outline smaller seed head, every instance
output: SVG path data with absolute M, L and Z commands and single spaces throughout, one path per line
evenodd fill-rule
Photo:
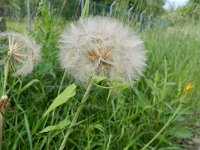
M 39 45 L 36 43 L 34 39 L 26 35 L 23 35 L 19 33 L 13 32 L 6 32 L 0 34 L 0 40 L 2 40 L 3 39 L 7 41 L 3 45 L 7 51 L 7 55 L 9 62 L 11 65 L 14 73 L 12 74 L 15 76 L 24 75 L 28 75 L 26 74 L 31 73 L 34 68 L 38 63 L 41 58 L 40 49 Z

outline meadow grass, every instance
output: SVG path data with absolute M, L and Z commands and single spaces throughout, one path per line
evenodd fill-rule
M 26 32 L 27 32 L 27 24 L 26 20 L 22 20 L 18 21 L 12 19 L 8 19 L 7 24 L 7 30 L 17 31 L 18 32 L 23 32 L 21 33 Z
M 122 90 L 113 89 L 112 91 L 95 87 L 91 91 L 88 102 L 81 113 L 76 128 L 69 138 L 66 149 L 83 150 L 101 149 L 104 150 L 123 150 L 153 149 L 168 150 L 189 149 L 194 145 L 189 145 L 193 136 L 200 134 L 200 129 L 195 126 L 199 121 L 200 108 L 199 97 L 200 99 L 199 85 L 200 73 L 199 75 L 200 51 L 200 47 L 199 43 L 200 31 L 198 28 L 193 28 L 199 24 L 188 23 L 183 26 L 178 25 L 163 29 L 159 25 L 142 31 L 139 35 L 144 39 L 148 57 L 147 64 L 147 68 L 143 76 L 130 88 Z M 63 23 L 52 23 L 47 19 L 40 22 L 36 29 L 30 33 L 38 40 L 42 48 L 44 59 L 34 73 L 22 79 L 13 87 L 10 95 L 14 95 L 11 99 L 12 110 L 6 111 L 5 118 L 2 149 L 8 150 L 13 149 L 32 150 L 54 150 L 58 149 L 63 139 L 66 130 L 57 130 L 46 133 L 38 133 L 47 126 L 55 125 L 66 118 L 70 119 L 76 110 L 85 91 L 78 82 L 78 88 L 76 96 L 53 112 L 46 119 L 40 119 L 57 95 L 64 71 L 60 70 L 60 65 L 57 59 L 57 42 L 59 35 L 63 28 Z M 67 75 L 62 86 L 62 90 L 66 87 L 74 82 L 73 78 L 69 75 Z M 25 92 L 20 92 L 32 79 L 38 79 L 38 81 L 33 83 Z M 192 83 L 192 89 L 187 91 L 184 90 L 188 83 Z M 13 86 L 14 78 L 9 78 L 9 88 Z M 181 140 L 186 142 L 181 147 L 179 143 Z M 153 139 L 152 143 L 148 143 Z

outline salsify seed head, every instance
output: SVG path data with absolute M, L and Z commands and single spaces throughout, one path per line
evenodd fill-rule
M 140 38 L 133 33 L 130 28 L 119 22 L 113 19 L 105 17 L 88 17 L 90 18 L 83 19 L 71 24 L 61 36 L 60 43 L 60 52 L 59 56 L 61 63 L 62 67 L 67 70 L 77 79 L 86 82 L 90 76 L 94 75 L 101 76 L 105 76 L 112 80 L 119 81 L 127 82 L 131 82 L 137 79 L 139 75 L 143 72 L 146 65 L 146 57 L 143 42 Z
M 38 63 L 41 58 L 40 49 L 39 45 L 36 43 L 34 39 L 26 35 L 23 35 L 19 33 L 13 32 L 6 32 L 0 34 L 0 39 L 5 41 L 2 44 L 9 62 L 14 73 L 12 74 L 15 76 L 24 75 L 28 75 L 26 74 L 31 73 L 34 68 Z

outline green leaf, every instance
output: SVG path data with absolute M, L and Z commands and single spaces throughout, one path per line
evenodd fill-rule
M 108 79 L 104 76 L 97 76 L 96 75 L 92 76 L 92 77 L 95 83 L 98 83 L 102 81 L 103 81 Z
M 62 121 L 61 121 L 58 125 L 50 126 L 47 127 L 38 133 L 43 133 L 55 130 L 59 130 L 64 128 L 70 125 L 71 123 L 71 121 L 67 119 L 66 119 Z
M 30 150 L 34 149 L 32 147 L 32 137 L 29 124 L 26 114 L 24 112 L 24 115 L 25 125 L 28 137 L 29 144 L 30 148 L 29 146 Z
M 161 83 L 161 85 L 172 86 L 174 86 L 178 84 L 175 82 L 163 82 L 165 83 Z
M 43 74 L 50 70 L 50 68 L 51 70 L 53 66 L 52 62 L 48 61 L 45 61 L 41 62 L 38 68 L 38 72 L 39 74 Z
M 83 11 L 80 18 L 82 19 L 88 16 L 89 12 L 89 0 L 86 0 L 85 3 L 83 10 Z
M 23 86 L 19 92 L 20 94 L 25 91 L 35 83 L 39 83 L 40 81 L 38 79 L 34 79 L 32 80 L 24 86 Z
M 76 90 L 75 92 L 77 86 L 75 84 L 71 84 L 73 85 L 70 85 L 59 95 L 55 98 L 53 102 L 48 109 L 44 114 L 43 117 L 47 116 L 47 114 L 48 114 L 57 107 L 63 104 L 68 101 L 68 99 L 74 96 L 75 96 L 76 92 Z
M 14 8 L 19 11 L 21 10 L 19 5 L 15 2 L 11 2 L 11 6 Z
M 175 137 L 180 138 L 190 138 L 194 135 L 192 133 L 189 129 L 182 127 L 176 127 L 174 128 L 170 130 L 169 129 L 169 134 Z
M 7 59 L 8 58 L 3 58 L 5 59 L 0 60 L 0 66 L 5 64 L 5 63 Z
M 129 83 L 124 83 L 126 84 L 120 84 L 116 86 L 118 89 L 124 89 L 129 87 L 133 84 Z
M 144 109 L 152 108 L 151 107 L 151 103 L 150 102 L 144 95 L 140 94 L 139 97 L 138 101 L 137 101 L 139 106 Z
M 92 127 L 95 129 L 95 128 L 104 133 L 105 133 L 105 128 L 100 124 L 96 124 Z

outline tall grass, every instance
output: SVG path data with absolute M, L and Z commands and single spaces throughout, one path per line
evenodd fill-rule
M 120 150 L 122 149 L 127 150 L 147 149 L 176 150 L 185 148 L 192 149 L 192 145 L 188 145 L 194 135 L 200 134 L 200 130 L 194 125 L 200 122 L 199 116 L 200 110 L 200 105 L 199 100 L 200 96 L 199 89 L 199 84 L 200 75 L 199 71 L 200 53 L 200 43 L 199 45 L 200 30 L 196 28 L 194 31 L 193 24 L 188 23 L 183 26 L 174 26 L 163 29 L 158 25 L 142 31 L 140 34 L 145 43 L 148 55 L 148 66 L 144 76 L 131 87 L 122 91 L 116 90 L 109 91 L 106 89 L 101 89 L 96 87 L 92 89 L 88 101 L 80 115 L 78 124 L 69 138 L 66 149 L 83 149 L 90 150 L 94 149 L 113 150 L 113 149 Z M 6 150 L 15 149 L 54 150 L 58 149 L 64 137 L 65 130 L 57 130 L 45 134 L 38 133 L 47 126 L 57 124 L 65 118 L 71 118 L 72 114 L 76 111 L 84 91 L 81 86 L 78 86 L 78 94 L 65 105 L 62 106 L 44 120 L 41 119 L 42 115 L 57 95 L 62 77 L 63 73 L 57 60 L 57 42 L 59 37 L 59 33 L 63 31 L 63 21 L 50 17 L 48 18 L 40 18 L 40 21 L 31 33 L 38 41 L 42 46 L 44 60 L 30 77 L 23 78 L 12 90 L 11 97 L 12 110 L 6 111 L 2 147 Z M 32 86 L 22 93 L 18 93 L 31 79 L 39 79 Z M 74 82 L 71 76 L 67 75 L 61 88 L 62 90 L 68 85 Z M 189 92 L 184 90 L 188 83 L 192 83 L 193 87 Z M 9 79 L 9 86 L 12 87 L 13 80 Z M 178 144 L 181 140 L 186 142 L 182 145 Z

